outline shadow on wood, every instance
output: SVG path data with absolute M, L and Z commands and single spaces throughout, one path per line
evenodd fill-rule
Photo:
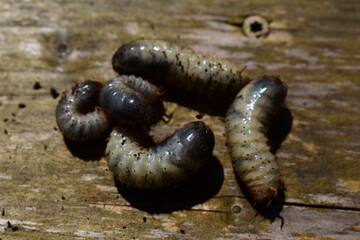
M 204 202 L 218 193 L 224 181 L 224 174 L 222 165 L 217 158 L 213 157 L 207 161 L 208 164 L 201 169 L 196 175 L 192 177 L 185 183 L 177 188 L 152 191 L 129 188 L 124 186 L 116 180 L 115 181 L 118 191 L 122 196 L 125 199 L 135 208 L 152 213 L 169 213 L 174 211 L 190 209 L 193 206 Z
M 74 157 L 77 157 L 85 161 L 99 161 L 104 155 L 106 147 L 107 141 L 107 139 L 110 133 L 110 131 L 109 130 L 104 133 L 98 138 L 90 141 L 82 142 L 75 142 L 68 139 L 64 137 L 64 141 L 67 147 L 71 153 Z
M 285 139 L 291 130 L 292 126 L 293 119 L 292 115 L 290 111 L 286 106 L 282 106 L 277 112 L 270 123 L 270 125 L 268 131 L 268 137 L 269 141 L 268 144 L 269 144 L 271 148 L 270 152 L 274 153 L 279 149 L 281 144 Z

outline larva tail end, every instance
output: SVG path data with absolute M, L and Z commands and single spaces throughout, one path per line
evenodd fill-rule
M 76 84 L 76 86 L 62 97 L 59 102 L 56 109 L 56 119 L 59 129 L 65 138 L 74 142 L 85 142 L 97 138 L 105 132 L 109 125 L 109 120 L 99 106 L 99 93 L 102 87 L 101 83 L 93 81 L 88 81 L 80 84 Z
M 287 85 L 285 82 L 274 76 L 268 76 L 264 75 L 264 76 L 254 81 L 254 85 L 257 89 L 261 90 L 260 89 L 268 88 L 270 89 L 266 91 L 270 93 L 271 93 L 272 100 L 273 99 L 275 99 L 280 102 L 283 102 L 287 94 Z
M 215 142 L 214 135 L 211 129 L 205 125 L 206 124 L 200 121 L 196 121 L 188 124 L 181 128 L 178 133 L 182 141 L 183 146 L 183 150 L 182 157 L 181 161 L 173 164 L 181 167 L 185 167 L 192 171 L 195 171 L 201 167 L 204 163 L 212 154 Z
M 199 136 L 199 140 L 197 140 L 197 144 L 199 144 L 195 147 L 197 148 L 196 154 L 207 158 L 211 155 L 214 148 L 215 140 L 214 135 L 211 129 L 207 126 L 206 126 L 204 122 L 198 121 L 196 121 L 192 123 L 196 126 L 194 126 L 194 135 L 198 135 Z
M 82 114 L 85 114 L 89 112 L 94 111 L 94 107 L 99 105 L 99 94 L 103 86 L 100 82 L 92 81 L 88 80 L 88 81 L 76 85 L 72 90 L 72 95 L 73 95 L 75 99 L 75 103 L 74 103 L 77 111 Z
M 113 69 L 114 71 L 119 73 L 120 74 L 126 74 L 130 72 L 134 67 L 138 66 L 141 62 L 140 55 L 136 54 L 136 50 L 138 50 L 139 46 L 140 45 L 136 42 L 129 42 L 119 47 L 117 51 L 115 53 L 112 58 L 112 63 Z

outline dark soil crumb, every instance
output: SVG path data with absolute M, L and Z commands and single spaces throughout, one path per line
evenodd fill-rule
M 25 108 L 27 106 L 23 103 L 19 103 L 18 106 L 20 108 Z
M 42 87 L 39 82 L 35 82 L 34 86 L 33 84 L 33 89 L 37 90 L 42 88 Z
M 68 48 L 66 43 L 60 43 L 57 48 L 57 50 L 59 53 L 63 53 L 67 51 Z
M 55 99 L 59 96 L 59 93 L 55 90 L 57 89 L 51 88 L 50 92 L 51 96 Z

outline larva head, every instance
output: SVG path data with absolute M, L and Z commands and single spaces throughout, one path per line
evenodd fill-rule
M 272 180 L 261 186 L 259 185 L 255 185 L 251 186 L 251 195 L 253 199 L 257 204 L 267 206 L 271 204 L 271 202 L 275 199 L 279 192 L 283 190 L 282 188 L 283 186 L 279 176 L 277 175 L 271 175 L 271 174 L 265 177 L 270 178 L 272 178 Z
M 180 149 L 179 148 L 180 153 L 177 155 L 182 159 L 178 160 L 173 159 L 173 164 L 178 166 L 184 168 L 195 171 L 200 168 L 203 164 L 212 154 L 215 142 L 213 133 L 211 129 L 206 126 L 203 122 L 199 121 L 195 121 L 188 124 L 183 127 L 176 133 L 180 141 L 178 142 Z
M 75 107 L 79 113 L 85 114 L 94 110 L 96 105 L 97 107 L 99 104 L 99 94 L 101 90 L 103 85 L 101 83 L 93 81 L 86 81 L 86 82 L 76 85 L 72 90 L 72 94 L 74 97 L 75 103 Z

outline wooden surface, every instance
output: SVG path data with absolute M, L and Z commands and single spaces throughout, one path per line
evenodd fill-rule
M 358 239 L 360 235 L 360 140 L 360 94 L 360 5 L 357 0 L 339 1 L 236 1 L 232 0 L 210 1 L 128 1 L 124 0 L 80 1 L 31 1 L 9 0 L 0 2 L 0 210 L 0 239 L 175 239 L 179 238 L 190 239 L 298 239 L 313 238 Z M 214 130 L 216 142 L 213 162 L 190 185 L 182 188 L 172 196 L 166 192 L 156 196 L 128 192 L 117 188 L 102 155 L 106 142 L 77 146 L 65 142 L 56 125 L 54 112 L 61 95 L 77 82 L 92 79 L 104 82 L 116 75 L 112 70 L 110 58 L 120 44 L 143 37 L 171 41 L 208 55 L 229 59 L 240 66 L 246 66 L 251 79 L 264 74 L 280 76 L 288 84 L 287 117 L 292 126 L 277 152 L 278 159 L 286 188 L 284 201 L 280 201 L 268 212 L 257 212 L 242 193 L 235 179 L 225 141 L 224 117 L 201 112 L 203 119 Z M 175 102 L 166 102 L 167 114 L 174 113 L 169 123 L 160 122 L 150 130 L 155 139 L 159 140 L 187 122 L 195 120 L 198 112 Z M 241 23 L 245 16 L 252 13 L 260 14 L 271 21 L 271 33 L 264 39 L 249 39 L 241 32 Z

